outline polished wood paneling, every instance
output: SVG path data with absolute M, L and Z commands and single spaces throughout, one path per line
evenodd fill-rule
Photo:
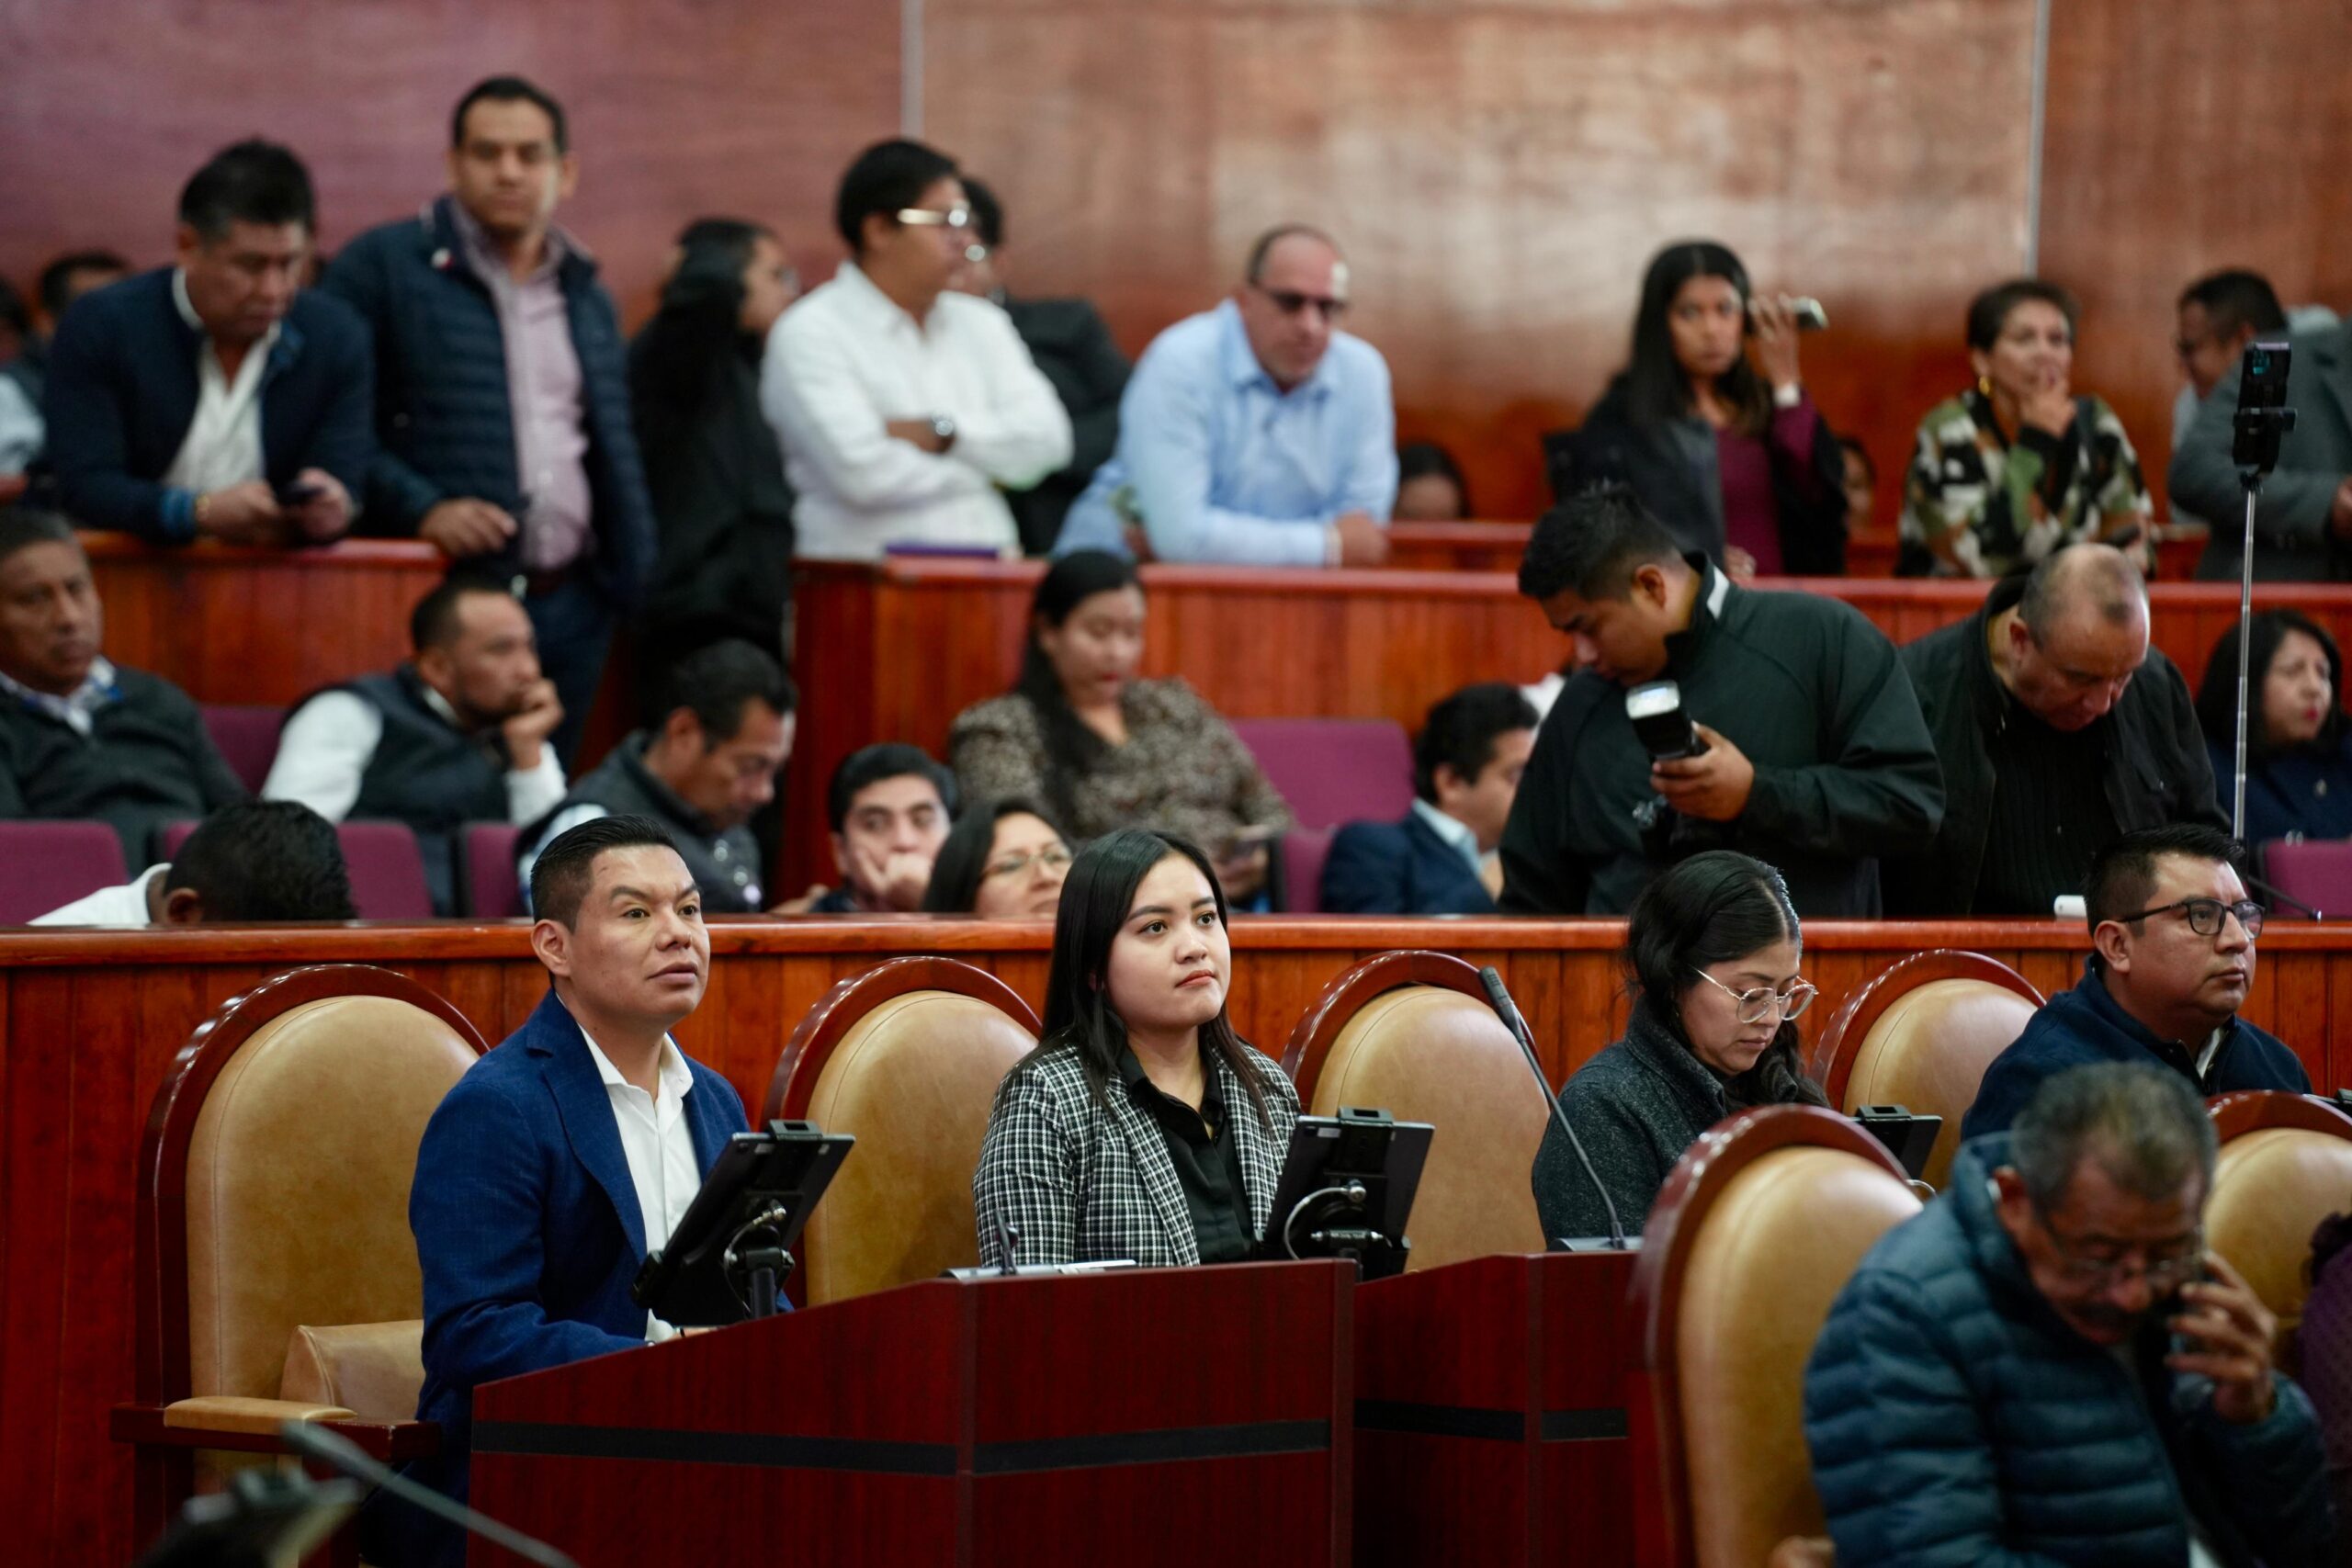
M 2286 303 L 2352 304 L 2352 254 L 2339 239 L 2352 225 L 2352 96 L 2345 91 L 2346 57 L 2352 57 L 2352 6 L 2340 0 L 2171 0 L 2155 14 L 2137 0 L 2064 0 L 2052 8 L 2041 220 L 2041 271 L 2079 292 L 2085 309 L 2075 367 L 2077 387 L 2104 395 L 2119 411 L 2160 493 L 2170 448 L 2170 406 L 2181 378 L 2172 351 L 2177 295 L 2194 278 L 2222 266 L 2248 265 L 2268 276 Z
M 1888 475 L 1901 468 L 1920 412 L 1966 381 L 1959 319 L 1972 290 L 2018 267 L 2026 224 L 2033 6 L 2030 0 L 1854 5 L 1837 0 L 1645 6 L 1591 4 L 1333 6 L 1320 0 L 1103 6 L 1085 0 L 930 0 L 923 9 L 924 130 L 992 182 L 1008 204 L 1017 288 L 1092 295 L 1130 352 L 1231 287 L 1253 235 L 1286 219 L 1327 225 L 1349 250 L 1356 302 L 1349 325 L 1384 351 L 1394 371 L 1401 435 L 1440 438 L 1461 456 L 1482 515 L 1532 516 L 1544 493 L 1536 436 L 1579 416 L 1623 358 L 1642 268 L 1653 250 L 1679 237 L 1711 233 L 1739 250 L 1760 287 L 1820 296 L 1834 330 L 1806 345 L 1806 372 L 1833 423 L 1861 434 Z
M 353 960 L 398 969 L 447 998 L 492 1041 L 519 1027 L 546 988 L 518 921 L 504 925 L 0 934 L 0 1473 L 6 1473 L 16 1558 L 36 1566 L 130 1559 L 130 1456 L 106 1438 L 106 1410 L 133 1396 L 133 1241 L 139 1139 L 157 1087 L 189 1032 L 222 1003 L 277 971 L 306 964 Z M 1548 1076 L 1556 1083 L 1616 1035 L 1625 1014 L 1617 922 L 1241 919 L 1235 923 L 1234 1021 L 1261 1048 L 1277 1049 L 1331 980 L 1367 956 L 1398 948 L 1432 948 L 1499 968 L 1532 1027 Z M 714 921 L 712 984 L 700 1011 L 679 1031 L 685 1048 L 726 1075 L 749 1104 L 758 1104 L 792 1029 L 835 983 L 892 955 L 945 953 L 995 974 L 1033 1006 L 1043 1000 L 1048 930 L 904 917 L 882 919 Z M 2010 965 L 2047 994 L 2073 984 L 2087 942 L 2080 927 L 2050 922 L 1857 923 L 1809 924 L 1804 968 L 1824 994 L 1803 1027 L 1819 1030 L 1850 993 L 1901 957 L 1937 946 L 1970 949 Z M 2352 925 L 2269 927 L 2246 1016 L 2287 1039 L 2322 1089 L 2352 1082 Z
M 934 1280 L 491 1384 L 475 1397 L 474 1503 L 584 1562 L 726 1562 L 766 1556 L 788 1520 L 797 1557 L 848 1563 L 1028 1564 L 1046 1542 L 1118 1542 L 1115 1551 L 1062 1551 L 1060 1559 L 1190 1567 L 1208 1542 L 1250 1541 L 1244 1560 L 1346 1568 L 1352 1440 L 1351 1268 L 1326 1261 L 953 1282 Z M 1183 1432 L 1266 1445 L 1261 1453 L 1158 1458 L 1155 1439 Z M 628 1457 L 574 1457 L 546 1438 L 575 1432 L 585 1449 L 618 1445 Z M 1116 1376 L 1073 1376 L 1076 1346 L 1117 1363 Z M 1151 1354 L 1119 1355 L 1113 1346 L 1154 1346 Z M 517 1443 L 499 1430 L 505 1422 L 526 1429 Z
M 0 271 L 22 280 L 61 250 L 106 244 L 146 265 L 168 261 L 178 189 L 211 150 L 256 132 L 288 142 L 307 161 L 319 191 L 322 240 L 333 250 L 367 227 L 410 214 L 444 186 L 449 110 L 469 85 L 492 73 L 521 72 L 565 101 L 582 169 L 578 193 L 560 215 L 604 263 L 606 280 L 632 319 L 647 310 L 674 234 L 692 217 L 720 211 L 772 222 L 809 275 L 824 276 L 840 252 L 830 220 L 839 172 L 864 143 L 895 133 L 899 122 L 899 7 L 861 0 L 579 0 L 484 6 L 447 0 L 287 6 L 275 0 L 208 0 L 198 6 L 150 0 L 23 0 L 9 7 L 6 30 L 13 86 L 0 113 Z
M 106 617 L 105 652 L 117 663 L 164 676 L 201 703 L 287 705 L 328 683 L 389 669 L 408 655 L 410 615 L 415 604 L 446 573 L 446 560 L 435 547 L 416 541 L 356 540 L 310 550 L 284 551 L 203 543 L 177 550 L 156 548 L 123 534 L 82 534 Z

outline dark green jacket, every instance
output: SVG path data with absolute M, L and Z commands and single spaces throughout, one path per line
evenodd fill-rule
M 1541 729 L 1502 842 L 1505 913 L 1622 915 L 1656 871 L 1702 849 L 1736 849 L 1781 869 L 1801 916 L 1863 919 L 1880 913 L 1879 858 L 1932 838 L 1943 816 L 1944 794 L 1933 748 L 1893 645 L 1851 605 L 1806 593 L 1743 591 L 1693 555 L 1704 581 L 1688 629 L 1669 638 L 1667 676 L 1679 682 L 1685 712 L 1728 738 L 1756 767 L 1755 784 L 1742 817 L 1726 825 L 1684 820 L 1661 807 L 1646 837 L 1638 815 L 1657 798 L 1649 784 L 1649 760 L 1623 711 L 1624 688 L 1587 671 L 1570 678 Z
M 2003 719 L 2004 704 L 1985 650 L 1988 622 L 2018 603 L 2023 579 L 1998 582 L 1977 615 L 1905 646 L 1899 654 L 1933 737 L 1949 801 L 1940 828 L 1923 853 L 1887 861 L 1883 869 L 1888 915 L 1920 918 L 1968 915 L 1973 909 L 1990 828 L 1996 777 L 1984 735 Z M 2104 738 L 2105 793 L 2120 832 L 2192 820 L 2227 830 L 2192 698 L 2177 668 L 2152 647 L 2145 662 L 2109 713 L 2085 732 L 2086 748 Z

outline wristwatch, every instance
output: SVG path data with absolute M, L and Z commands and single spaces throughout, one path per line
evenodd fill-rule
M 932 432 L 941 442 L 943 451 L 953 445 L 956 433 L 956 422 L 949 416 L 941 414 L 933 416 L 930 422 Z

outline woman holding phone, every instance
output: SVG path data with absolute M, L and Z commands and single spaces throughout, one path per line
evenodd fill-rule
M 1205 847 L 1229 897 L 1247 908 L 1266 888 L 1270 842 L 1293 825 L 1290 811 L 1232 728 L 1182 679 L 1139 680 L 1146 604 L 1133 562 L 1102 552 L 1080 550 L 1053 563 L 1033 598 L 1029 639 L 1020 676 L 1010 694 L 975 705 L 957 716 L 950 733 L 949 759 L 967 798 L 1034 797 L 1080 842 L 1130 825 L 1159 829 Z
M 1627 483 L 1689 551 L 1702 553 L 1734 577 L 1843 574 L 1847 520 L 1843 450 L 1801 380 L 1799 329 L 1821 322 L 1816 303 L 1755 294 L 1740 258 L 1719 243 L 1693 239 L 1667 246 L 1649 264 L 1634 322 L 1630 360 L 1561 451 L 1554 484 L 1561 499 L 1598 483 Z
M 1238 1039 L 1226 1009 L 1231 965 L 1225 897 L 1205 853 L 1180 837 L 1126 828 L 1091 843 L 1069 868 L 1057 910 L 1041 1043 L 1000 1085 L 973 1182 L 982 1265 L 1063 1264 L 1124 1258 L 1149 1267 L 1244 1261 L 1252 1256 L 1268 1223 L 1275 1186 L 1299 1111 L 1296 1091 L 1276 1064 Z

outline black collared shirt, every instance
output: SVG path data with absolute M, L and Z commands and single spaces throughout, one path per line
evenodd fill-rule
M 1972 912 L 1981 916 L 2049 917 L 2055 897 L 2084 893 L 2091 859 L 2120 832 L 2107 795 L 2108 749 L 2115 742 L 2113 716 L 2107 714 L 2077 732 L 2062 732 L 2046 724 L 1998 685 L 1986 654 L 1984 677 L 1992 685 L 1985 745 L 1996 776 L 1988 832 Z
M 1204 1055 L 1204 1099 L 1198 1111 L 1158 1089 L 1149 1079 L 1131 1048 L 1123 1053 L 1119 1071 L 1124 1089 L 1160 1129 L 1187 1204 L 1202 1263 L 1246 1262 L 1255 1251 L 1238 1152 L 1230 1132 L 1215 1065 Z

